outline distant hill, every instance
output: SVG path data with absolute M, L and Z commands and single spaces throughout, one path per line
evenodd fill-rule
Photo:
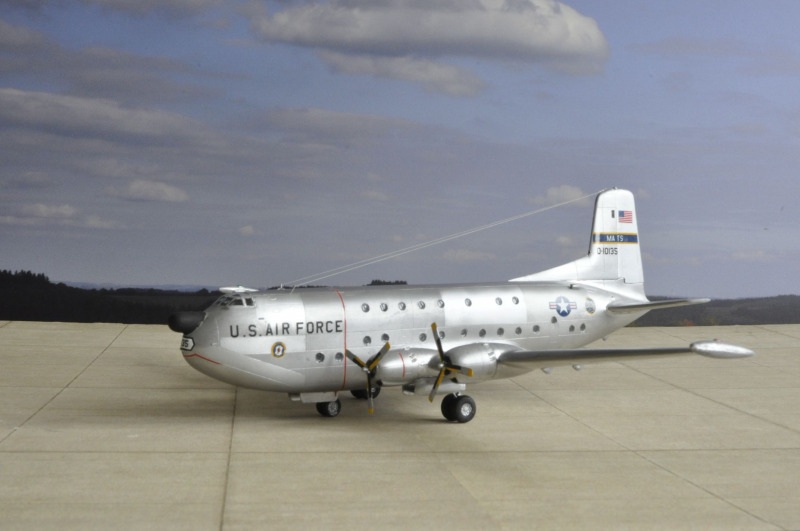
M 83 322 L 109 322 L 133 324 L 166 324 L 170 314 L 176 311 L 204 309 L 220 296 L 220 292 L 203 288 L 195 291 L 186 291 L 184 286 L 173 289 L 137 288 L 81 288 L 60 283 L 52 283 L 47 276 L 26 271 L 0 271 L 0 320 Z M 715 300 L 707 304 L 651 311 L 631 326 L 751 325 L 770 324 L 800 324 L 800 296 L 786 295 L 777 297 L 722 300 Z M 374 280 L 370 285 L 405 284 L 404 281 L 387 281 Z M 661 297 L 650 297 L 655 301 Z
M 183 310 L 200 310 L 211 304 L 221 294 L 204 289 L 194 292 L 172 291 L 141 288 L 99 289 L 84 289 L 68 286 L 62 283 L 54 284 L 45 275 L 22 271 L 18 272 L 0 271 L 0 320 L 83 322 L 109 322 L 133 324 L 166 324 L 170 313 Z
M 774 296 L 776 297 L 717 300 L 705 304 L 665 309 L 650 312 L 636 321 L 633 326 L 672 326 L 695 325 L 751 325 L 774 324 L 800 324 L 800 296 L 794 295 Z M 661 297 L 649 297 L 655 301 Z

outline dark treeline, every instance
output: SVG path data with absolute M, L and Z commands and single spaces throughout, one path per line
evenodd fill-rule
M 794 295 L 783 295 L 773 297 L 738 299 L 726 299 L 714 300 L 705 304 L 665 309 L 650 312 L 636 321 L 633 326 L 681 326 L 702 325 L 706 326 L 723 325 L 800 324 L 800 296 Z M 650 297 L 655 301 L 660 297 Z
M 165 324 L 172 312 L 182 310 L 200 310 L 211 304 L 220 294 L 203 290 L 192 293 L 151 289 L 126 288 L 122 289 L 83 289 L 71 287 L 61 283 L 53 284 L 47 276 L 26 271 L 11 272 L 3 270 L 0 274 L 0 320 L 83 322 L 108 322 L 132 324 Z
M 26 271 L 0 271 L 0 320 L 83 322 L 111 322 L 131 324 L 165 324 L 170 314 L 176 311 L 204 309 L 220 296 L 220 292 L 203 289 L 195 292 L 134 288 L 112 289 L 83 289 L 68 286 L 62 283 L 53 284 L 47 276 Z M 800 323 L 800 296 L 786 295 L 774 297 L 724 300 L 714 300 L 707 304 L 666 309 L 650 312 L 635 322 L 634 326 L 747 325 Z M 375 280 L 369 285 L 404 285 L 406 281 L 387 281 Z

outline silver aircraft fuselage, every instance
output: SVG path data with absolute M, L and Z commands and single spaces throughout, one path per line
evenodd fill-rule
M 365 385 L 365 373 L 344 355 L 347 350 L 366 360 L 388 341 L 393 346 L 380 363 L 381 384 L 399 385 L 435 375 L 439 370 L 429 363 L 438 354 L 431 327 L 435 322 L 445 351 L 472 344 L 487 345 L 486 359 L 476 359 L 476 372 L 469 382 L 506 377 L 537 368 L 529 365 L 520 370 L 488 362 L 492 351 L 569 349 L 584 346 L 631 322 L 645 312 L 612 316 L 603 309 L 619 295 L 588 287 L 515 283 L 424 286 L 383 286 L 356 288 L 315 288 L 226 294 L 206 310 L 206 318 L 183 345 L 183 355 L 194 368 L 212 377 L 232 384 L 261 390 L 299 393 L 362 389 Z M 495 374 L 501 369 L 508 374 Z
M 588 254 L 572 262 L 502 283 L 417 286 L 388 286 L 260 291 L 233 287 L 204 312 L 180 312 L 170 317 L 170 328 L 184 335 L 181 348 L 185 359 L 196 369 L 218 380 L 249 388 L 288 393 L 293 399 L 316 404 L 320 414 L 336 417 L 341 407 L 338 392 L 346 390 L 369 401 L 370 412 L 377 392 L 384 386 L 401 386 L 406 394 L 426 394 L 431 402 L 436 394 L 445 394 L 441 411 L 447 420 L 467 422 L 475 416 L 475 400 L 462 393 L 469 384 L 567 364 L 577 367 L 586 362 L 692 353 L 719 358 L 745 357 L 754 354 L 750 350 L 720 342 L 700 341 L 683 348 L 603 349 L 580 348 L 630 323 L 651 309 L 702 303 L 708 299 L 648 300 L 645 294 L 636 212 L 632 193 L 614 188 L 597 195 Z

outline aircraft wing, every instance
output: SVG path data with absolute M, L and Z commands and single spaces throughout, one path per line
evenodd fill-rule
M 655 358 L 667 355 L 684 354 L 694 353 L 713 358 L 729 359 L 749 357 L 755 354 L 752 350 L 739 346 L 714 340 L 697 341 L 686 347 L 645 348 L 639 349 L 581 349 L 528 351 L 522 350 L 502 352 L 499 357 L 497 364 L 524 367 L 522 366 L 549 367 L 605 361 L 623 361 L 631 359 L 642 359 Z
M 683 306 L 708 303 L 711 300 L 707 298 L 697 298 L 695 299 L 676 299 L 656 301 L 638 302 L 613 302 L 608 305 L 606 309 L 609 313 L 618 314 L 645 311 L 649 310 Z

